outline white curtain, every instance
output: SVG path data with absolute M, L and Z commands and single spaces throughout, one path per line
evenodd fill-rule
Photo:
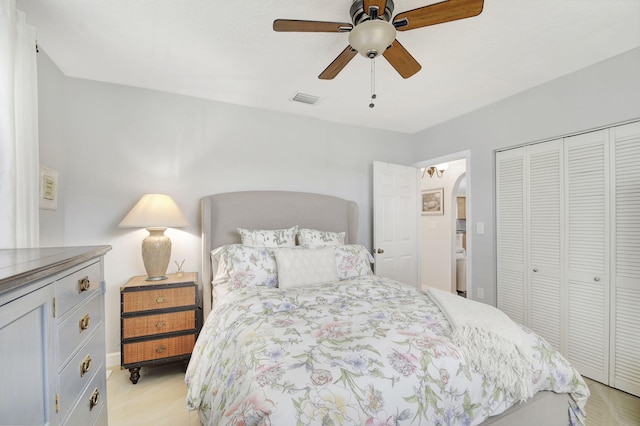
M 37 247 L 39 243 L 39 167 L 36 48 L 36 36 L 34 28 L 26 24 L 25 14 L 17 9 L 15 0 L 0 0 L 0 248 L 16 248 Z

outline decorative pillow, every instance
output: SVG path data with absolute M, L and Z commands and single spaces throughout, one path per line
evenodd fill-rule
M 275 252 L 276 261 L 278 269 L 278 279 L 280 288 L 287 288 L 300 287 L 313 284 L 338 280 L 336 261 L 335 248 L 330 247 L 311 250 L 280 249 Z
M 224 286 L 230 291 L 234 289 L 247 287 L 258 286 L 277 287 L 278 283 L 278 278 L 276 262 L 272 249 L 245 246 L 240 244 L 233 244 L 221 247 L 212 251 L 211 255 L 213 260 L 218 260 L 218 267 L 213 282 L 214 289 L 218 286 Z
M 240 234 L 243 245 L 253 247 L 295 247 L 295 237 L 298 231 L 298 227 L 296 226 L 287 229 L 267 230 L 249 230 L 241 228 L 236 228 Z
M 340 233 L 308 229 L 300 229 L 298 233 L 298 241 L 301 246 L 308 248 L 343 245 L 345 238 L 345 232 L 338 232 Z
M 356 244 L 344 245 L 335 247 L 337 270 L 339 279 L 342 280 L 365 275 L 372 275 L 371 263 L 374 263 L 374 258 L 372 255 L 364 246 Z

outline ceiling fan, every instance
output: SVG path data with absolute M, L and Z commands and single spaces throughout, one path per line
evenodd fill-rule
M 278 19 L 273 22 L 273 29 L 278 32 L 334 32 L 338 33 L 349 32 L 349 44 L 327 68 L 319 75 L 319 79 L 333 79 L 353 58 L 358 53 L 366 57 L 373 59 L 381 54 L 403 78 L 409 78 L 420 70 L 421 66 L 396 38 L 396 30 L 403 31 L 434 25 L 479 15 L 482 11 L 484 0 L 448 0 L 400 13 L 391 20 L 395 3 L 391 0 L 354 0 L 350 10 L 353 24 L 334 22 Z

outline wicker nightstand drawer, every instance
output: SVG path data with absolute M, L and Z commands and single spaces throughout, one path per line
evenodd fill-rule
M 167 280 L 147 281 L 145 276 L 132 277 L 121 289 L 121 366 L 130 370 L 132 383 L 136 384 L 140 377 L 139 373 L 142 366 L 178 361 L 188 362 L 199 331 L 197 287 L 197 273 L 189 272 L 181 275 L 169 274 Z
M 124 351 L 123 356 L 124 364 L 131 364 L 144 361 L 173 357 L 182 355 L 191 354 L 195 343 L 195 334 L 190 334 L 181 336 L 153 340 L 134 343 L 126 343 L 122 346 Z
M 185 287 L 161 289 L 152 289 L 145 291 L 130 292 L 123 294 L 123 313 L 146 311 L 185 306 L 192 306 L 196 304 L 196 287 Z
M 151 335 L 196 329 L 196 312 L 193 310 L 135 317 L 122 318 L 122 338 L 127 339 Z

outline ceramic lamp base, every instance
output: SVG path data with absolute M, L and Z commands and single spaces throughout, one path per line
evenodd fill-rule
M 167 279 L 166 273 L 170 259 L 171 253 L 171 239 L 164 234 L 166 227 L 150 227 L 146 230 L 150 233 L 142 242 L 142 254 L 144 266 L 148 276 L 145 280 L 149 281 L 158 281 Z

